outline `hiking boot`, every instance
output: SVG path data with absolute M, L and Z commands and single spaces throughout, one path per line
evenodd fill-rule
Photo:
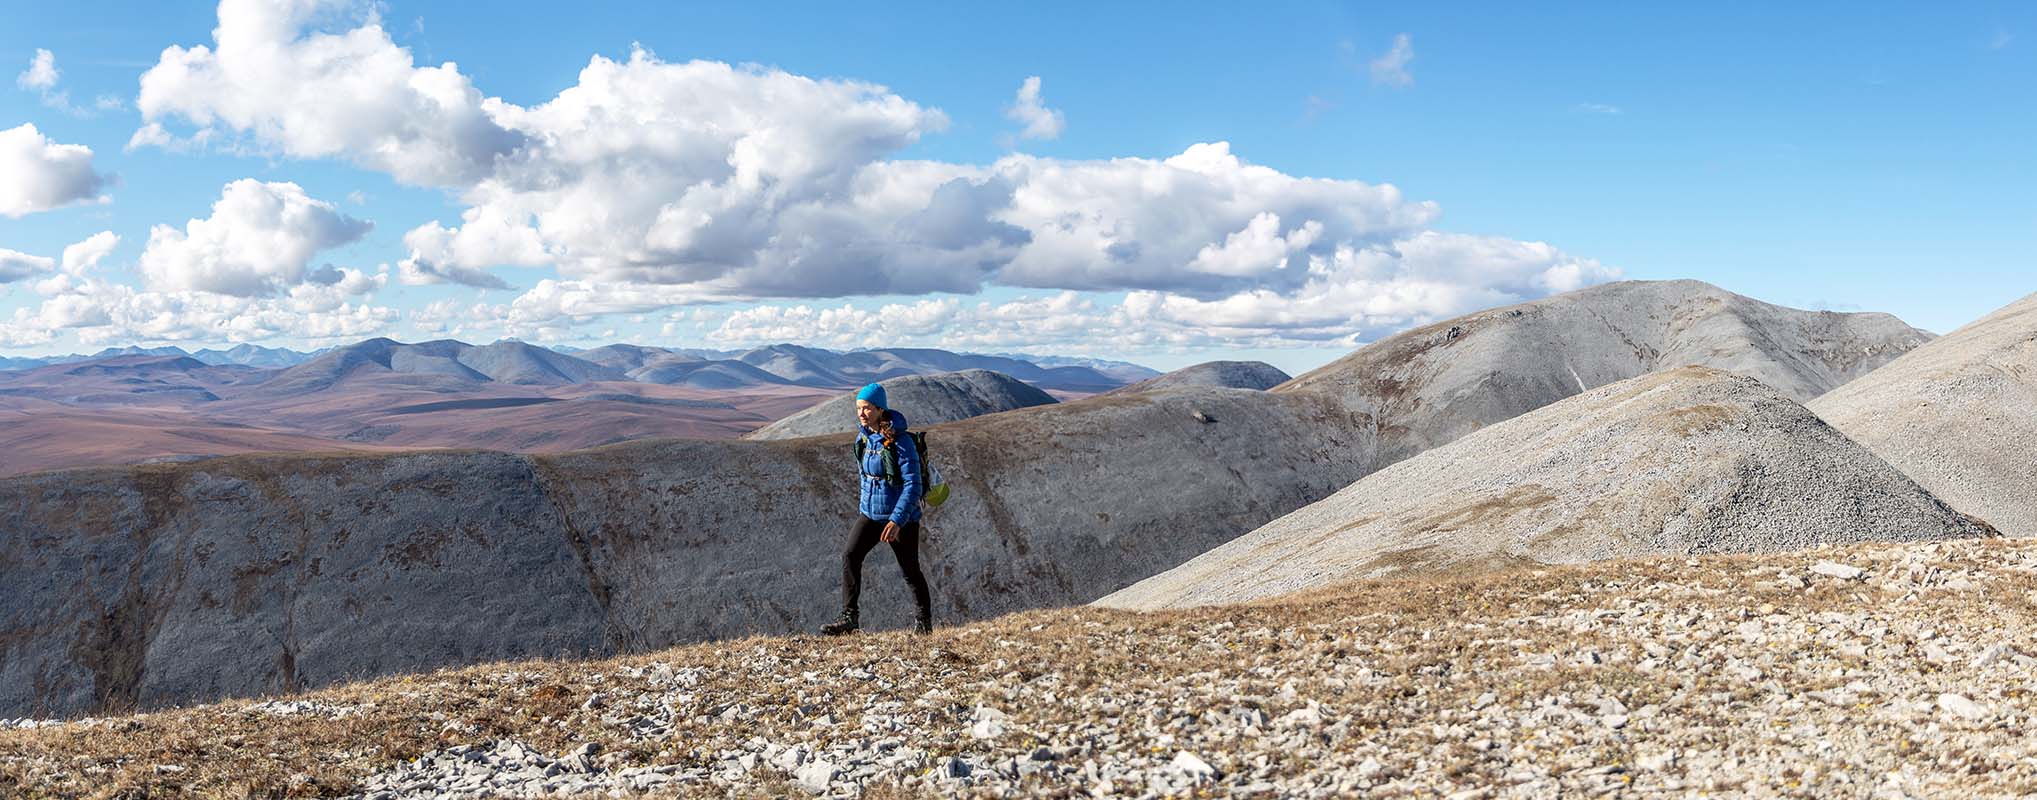
M 850 633 L 858 630 L 858 613 L 854 610 L 844 610 L 836 620 L 821 626 L 820 631 L 823 635 L 836 636 Z
M 921 635 L 926 635 L 932 632 L 933 625 L 930 613 L 922 613 L 917 616 L 914 632 Z

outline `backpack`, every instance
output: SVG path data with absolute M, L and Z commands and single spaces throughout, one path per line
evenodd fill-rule
M 927 454 L 925 432 L 909 430 L 905 433 L 912 438 L 919 454 L 919 480 L 924 489 L 921 502 L 930 507 L 940 507 L 948 497 L 950 491 L 937 468 L 933 466 Z M 888 485 L 897 486 L 903 483 L 894 444 L 885 448 L 882 459 L 885 480 Z M 866 451 L 866 439 L 859 434 L 855 441 L 856 462 L 860 471 Z

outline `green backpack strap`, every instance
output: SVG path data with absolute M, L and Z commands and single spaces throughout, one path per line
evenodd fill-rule
M 885 447 L 883 455 L 883 475 L 888 484 L 895 485 L 902 481 L 899 477 L 895 454 L 892 447 Z M 855 441 L 855 460 L 857 472 L 861 477 L 864 459 L 867 452 L 867 444 L 865 439 L 860 433 Z
M 895 444 L 884 447 L 882 459 L 884 478 L 888 485 L 897 486 L 903 482 L 899 467 Z
M 883 449 L 881 461 L 882 465 L 882 474 L 887 484 L 895 486 L 902 483 L 895 450 L 895 445 L 887 446 Z M 863 460 L 867 451 L 866 439 L 860 433 L 855 443 L 857 470 L 861 474 Z
M 887 484 L 895 486 L 902 484 L 903 480 L 894 444 L 884 448 L 882 459 L 883 476 Z M 923 492 L 927 487 L 927 461 L 925 445 L 925 433 L 920 431 L 908 431 L 907 435 L 911 437 L 915 444 L 920 457 L 918 471 Z M 862 462 L 866 452 L 866 441 L 859 433 L 855 443 L 856 461 L 860 473 Z

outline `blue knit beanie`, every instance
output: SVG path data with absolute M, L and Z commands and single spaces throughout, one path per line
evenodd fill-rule
M 856 396 L 858 400 L 866 401 L 882 409 L 888 408 L 885 391 L 883 387 L 877 383 L 870 383 L 861 389 Z

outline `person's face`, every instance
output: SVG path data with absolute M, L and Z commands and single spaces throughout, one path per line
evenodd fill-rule
M 859 421 L 863 426 L 875 429 L 882 419 L 883 410 L 867 401 L 857 400 L 857 414 Z

